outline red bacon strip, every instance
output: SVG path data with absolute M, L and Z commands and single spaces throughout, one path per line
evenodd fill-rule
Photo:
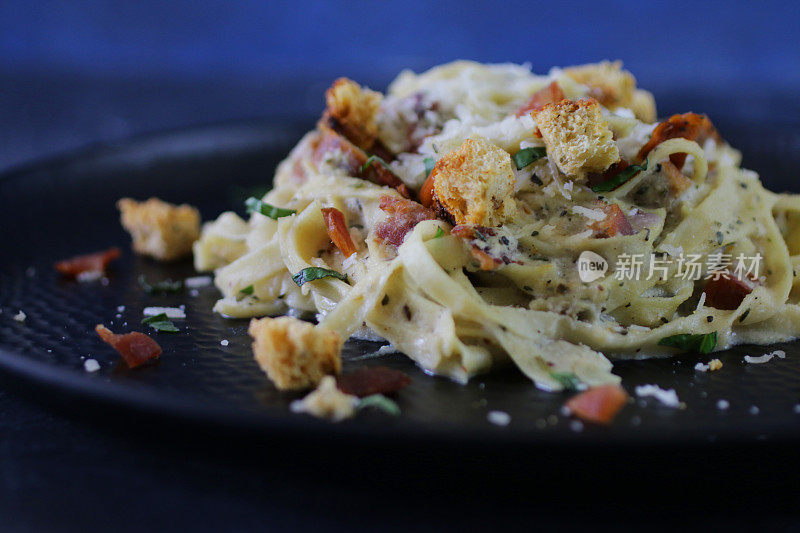
M 348 175 L 362 178 L 377 184 L 386 186 L 396 189 L 404 197 L 411 198 L 411 194 L 407 187 L 398 177 L 379 161 L 374 159 L 367 165 L 369 158 L 365 152 L 345 137 L 320 122 L 319 128 L 321 133 L 321 137 L 316 146 L 312 158 L 314 162 L 318 164 L 325 159 L 326 155 L 331 152 L 339 152 L 343 155 L 343 159 L 340 163 L 342 169 L 346 171 Z
M 162 350 L 158 343 L 148 336 L 139 332 L 133 332 L 125 334 L 116 334 L 111 331 L 101 324 L 97 324 L 95 330 L 102 340 L 110 345 L 117 351 L 118 351 L 127 364 L 129 368 L 135 368 L 151 360 L 159 357 L 162 352 Z
M 571 413 L 584 421 L 605 425 L 610 424 L 618 413 L 624 406 L 628 399 L 628 395 L 624 389 L 617 385 L 604 385 L 591 388 L 570 399 L 566 404 Z
M 683 138 L 696 141 L 701 144 L 709 137 L 721 142 L 721 138 L 713 124 L 707 116 L 694 113 L 672 115 L 667 121 L 659 123 L 654 130 L 649 141 L 642 147 L 638 153 L 639 160 L 643 160 L 649 152 L 664 141 L 675 138 Z M 685 162 L 686 154 L 671 154 L 670 161 L 680 170 Z
M 342 253 L 344 257 L 349 257 L 358 250 L 356 247 L 347 228 L 344 216 L 342 212 L 335 208 L 322 208 L 322 214 L 326 224 L 328 235 L 333 243 Z
M 393 369 L 383 366 L 368 368 L 363 368 L 351 373 L 342 375 L 337 378 L 337 386 L 343 393 L 354 395 L 360 398 L 376 394 L 386 394 L 393 393 L 405 387 L 411 383 L 411 379 L 408 375 L 401 371 Z
M 519 109 L 514 115 L 520 117 L 526 114 L 540 111 L 546 104 L 560 101 L 564 99 L 565 95 L 557 83 L 554 81 L 547 86 L 534 93 L 526 104 Z
M 737 309 L 747 295 L 752 292 L 753 286 L 746 280 L 744 280 L 730 274 L 725 273 L 721 275 L 716 279 L 709 279 L 706 283 L 703 291 L 706 295 L 705 304 L 716 309 L 729 310 L 733 310 Z
M 424 206 L 429 208 L 433 206 L 434 202 L 434 173 L 432 172 L 423 184 L 421 190 L 420 188 L 419 197 L 420 203 Z
M 621 209 L 617 204 L 600 202 L 599 206 L 606 214 L 606 218 L 602 220 L 592 222 L 589 227 L 595 231 L 595 238 L 607 238 L 619 235 L 632 235 L 635 233 L 628 219 Z
M 387 196 L 382 196 L 380 202 L 380 209 L 389 215 L 387 219 L 376 225 L 375 231 L 377 236 L 384 241 L 397 246 L 401 245 L 406 235 L 420 222 L 427 220 L 432 220 L 436 218 L 436 214 L 433 210 L 429 209 L 414 201 Z
M 120 248 L 113 247 L 106 250 L 94 253 L 76 256 L 71 258 L 56 262 L 53 267 L 64 276 L 73 277 L 85 272 L 104 272 L 110 262 L 120 257 L 121 253 Z

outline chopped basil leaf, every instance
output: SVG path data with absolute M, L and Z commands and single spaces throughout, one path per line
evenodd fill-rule
M 528 147 L 520 150 L 515 154 L 512 157 L 517 169 L 520 170 L 541 158 L 546 156 L 546 147 Z
M 306 283 L 312 281 L 328 277 L 334 277 L 346 282 L 347 282 L 347 275 L 329 269 L 317 267 L 309 267 L 303 269 L 292 277 L 293 280 L 299 287 Z
M 441 238 L 445 234 L 444 230 L 440 227 L 438 227 L 436 232 L 434 236 L 435 239 Z
M 717 332 L 706 334 L 679 334 L 663 338 L 657 344 L 667 346 L 673 346 L 681 349 L 685 351 L 696 352 L 702 354 L 708 354 L 715 348 L 717 341 Z
M 592 191 L 597 192 L 607 192 L 615 189 L 629 180 L 636 174 L 641 171 L 647 170 L 648 164 L 648 160 L 645 160 L 644 165 L 630 165 L 609 180 L 595 185 L 591 187 Z
M 178 332 L 179 330 L 164 312 L 157 315 L 145 317 L 141 322 L 148 325 L 152 328 L 159 332 Z
M 425 168 L 425 173 L 426 179 L 429 177 L 436 163 L 434 159 L 429 157 L 425 157 L 423 161 Z
M 277 219 L 295 214 L 296 210 L 280 208 L 273 206 L 254 197 L 250 197 L 245 202 L 248 215 L 256 212 L 273 219 Z
M 367 407 L 375 407 L 392 416 L 399 416 L 401 413 L 399 406 L 392 400 L 381 394 L 375 394 L 361 398 L 356 408 L 360 410 Z
M 153 283 L 148 283 L 144 275 L 140 275 L 138 281 L 143 290 L 148 294 L 164 294 L 180 292 L 183 288 L 183 281 L 179 280 L 175 281 L 168 279 Z
M 574 373 L 560 372 L 551 371 L 550 376 L 557 381 L 567 390 L 575 391 L 580 390 L 581 385 L 581 381 Z
M 378 162 L 388 169 L 390 165 L 384 160 L 380 157 L 376 155 L 371 155 L 364 164 L 361 169 L 361 173 L 364 174 L 374 161 Z

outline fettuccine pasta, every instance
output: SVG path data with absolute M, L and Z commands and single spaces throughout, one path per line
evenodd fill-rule
M 382 95 L 341 79 L 327 92 L 327 109 L 317 128 L 304 137 L 277 170 L 271 192 L 251 202 L 249 221 L 229 211 L 206 225 L 194 251 L 197 270 L 212 270 L 223 297 L 214 305 L 217 312 L 232 318 L 306 314 L 345 337 L 384 339 L 429 372 L 462 382 L 497 365 L 511 362 L 543 390 L 617 383 L 610 359 L 666 355 L 681 349 L 707 353 L 741 343 L 771 343 L 795 338 L 800 330 L 797 272 L 800 253 L 800 196 L 766 191 L 755 172 L 740 168 L 740 154 L 726 143 L 706 117 L 689 113 L 658 122 L 652 95 L 636 87 L 634 78 L 616 62 L 553 70 L 546 76 L 533 75 L 525 65 L 482 65 L 461 60 L 418 75 L 404 71 Z

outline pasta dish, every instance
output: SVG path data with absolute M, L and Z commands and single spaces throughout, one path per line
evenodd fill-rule
M 612 359 L 664 356 L 682 350 L 705 354 L 742 343 L 766 344 L 795 338 L 800 330 L 797 271 L 800 260 L 800 196 L 765 191 L 756 172 L 740 168 L 740 153 L 726 143 L 707 116 L 688 112 L 658 121 L 654 100 L 617 61 L 552 70 L 546 75 L 533 75 L 528 66 L 457 61 L 422 73 L 402 72 L 383 95 L 341 78 L 326 92 L 326 108 L 315 129 L 304 136 L 278 168 L 269 194 L 247 200 L 248 221 L 229 211 L 205 225 L 193 251 L 197 270 L 215 272 L 215 283 L 223 295 L 213 309 L 227 317 L 316 316 L 317 328 L 335 332 L 342 338 L 384 339 L 428 372 L 462 382 L 499 364 L 512 363 L 542 389 L 584 388 L 620 382 L 612 372 Z

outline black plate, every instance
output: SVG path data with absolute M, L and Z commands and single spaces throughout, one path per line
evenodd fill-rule
M 669 444 L 751 440 L 796 441 L 800 435 L 800 348 L 791 342 L 771 347 L 739 347 L 718 355 L 725 367 L 708 375 L 692 370 L 699 356 L 617 363 L 614 368 L 629 391 L 646 382 L 676 390 L 686 409 L 667 408 L 650 399 L 628 405 L 610 428 L 579 426 L 559 412 L 567 395 L 542 393 L 514 369 L 499 369 L 464 386 L 425 375 L 401 355 L 358 359 L 381 346 L 375 343 L 349 342 L 344 353 L 345 370 L 378 363 L 405 370 L 414 382 L 397 397 L 403 415 L 396 420 L 380 413 L 362 413 L 357 419 L 336 425 L 289 413 L 288 404 L 299 395 L 275 390 L 253 362 L 245 320 L 225 320 L 210 311 L 218 293 L 213 287 L 200 289 L 200 295 L 147 296 L 136 282 L 141 273 L 153 280 L 194 275 L 190 262 L 163 266 L 128 252 L 128 238 L 119 225 L 114 202 L 123 195 L 141 199 L 154 195 L 169 201 L 196 204 L 208 220 L 227 208 L 242 211 L 242 198 L 267 188 L 275 166 L 307 127 L 245 122 L 156 135 L 113 146 L 105 146 L 12 171 L 0 177 L 0 309 L 0 367 L 36 396 L 48 392 L 63 398 L 78 398 L 124 412 L 134 410 L 213 427 L 228 426 L 269 435 L 347 435 L 370 438 L 506 443 L 644 443 Z M 130 371 L 118 362 L 117 354 L 94 335 L 93 326 L 102 322 L 115 331 L 148 330 L 140 324 L 142 308 L 151 305 L 173 306 L 185 303 L 187 318 L 176 335 L 155 334 L 165 351 L 157 365 Z M 730 136 L 745 150 L 746 164 L 773 172 L 764 181 L 775 189 L 800 162 L 786 150 L 787 134 L 763 128 L 757 137 L 738 129 Z M 109 276 L 109 284 L 62 281 L 51 267 L 56 260 L 114 245 L 127 249 Z M 762 365 L 743 364 L 744 354 L 759 355 L 773 349 L 784 349 L 788 356 Z M 489 410 L 507 411 L 513 419 L 508 427 L 491 426 L 486 417 Z M 100 362 L 102 369 L 93 375 L 83 371 L 83 360 L 89 356 Z M 12 319 L 19 309 L 28 315 L 24 324 Z M 731 404 L 724 412 L 716 406 L 722 398 Z M 798 140 L 789 132 L 789 145 Z

